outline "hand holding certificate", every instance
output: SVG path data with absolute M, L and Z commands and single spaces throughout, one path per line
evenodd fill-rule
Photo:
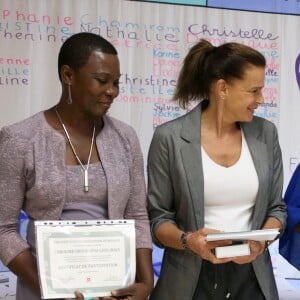
M 233 245 L 220 247 L 215 247 L 215 254 L 217 258 L 235 257 L 239 256 L 250 255 L 250 248 L 248 244 L 242 242 L 248 240 L 257 241 L 271 241 L 275 239 L 280 233 L 278 228 L 274 229 L 270 229 L 256 230 L 236 232 L 227 232 L 213 233 L 207 234 L 206 239 L 208 241 L 231 240 L 234 242 L 241 242 L 241 243 Z
M 135 235 L 134 220 L 94 221 L 41 221 L 35 222 L 38 266 L 40 279 L 42 299 L 69 298 L 73 298 L 75 290 L 79 291 L 87 297 L 108 296 L 111 291 L 128 285 L 134 282 L 136 266 L 135 255 Z
M 270 241 L 275 239 L 279 234 L 280 233 L 278 228 L 274 229 L 269 229 L 255 230 L 236 232 L 229 232 L 211 233 L 207 235 L 206 240 L 208 241 L 227 240 L 231 240 L 236 241 L 240 240 L 245 241 L 243 240 L 264 241 Z

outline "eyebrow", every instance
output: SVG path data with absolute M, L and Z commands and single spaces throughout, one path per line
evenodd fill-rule
M 104 72 L 93 72 L 89 74 L 96 76 L 103 75 L 111 75 L 111 73 L 103 71 Z M 119 79 L 121 76 L 121 74 L 119 74 L 118 77 Z

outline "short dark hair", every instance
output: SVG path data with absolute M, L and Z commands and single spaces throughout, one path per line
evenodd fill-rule
M 252 65 L 259 67 L 266 67 L 266 59 L 260 52 L 246 45 L 232 42 L 223 44 L 217 47 L 213 46 L 210 42 L 202 39 L 190 49 L 184 60 L 182 69 L 181 69 L 173 98 L 178 101 L 182 107 L 186 107 L 189 101 L 207 99 L 209 94 L 210 88 L 213 82 L 219 79 L 223 79 L 227 81 L 234 79 L 242 79 L 247 66 Z
M 69 37 L 63 44 L 60 49 L 58 57 L 58 70 L 60 81 L 61 77 L 60 71 L 62 66 L 66 65 L 70 66 L 73 70 L 77 70 L 81 67 L 86 64 L 90 56 L 93 51 L 98 50 L 104 53 L 118 55 L 116 48 L 108 41 L 99 35 L 93 33 L 85 32 L 80 32 L 82 33 L 77 33 Z

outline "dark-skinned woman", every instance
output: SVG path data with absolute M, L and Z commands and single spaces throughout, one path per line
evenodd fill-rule
M 18 278 L 16 300 L 33 300 L 41 298 L 36 259 L 34 224 L 34 220 L 55 220 L 134 219 L 136 231 L 136 283 L 111 292 L 111 296 L 103 299 L 121 299 L 144 300 L 149 296 L 153 286 L 151 255 L 152 245 L 145 202 L 146 201 L 142 154 L 136 133 L 131 127 L 111 117 L 106 114 L 119 92 L 120 67 L 117 52 L 113 45 L 98 35 L 90 33 L 77 33 L 68 38 L 61 47 L 58 59 L 58 70 L 62 88 L 61 98 L 55 106 L 18 123 L 2 128 L 0 135 L 0 191 L 7 191 L 0 194 L 0 258 Z M 26 242 L 18 233 L 18 217 L 21 210 L 25 211 L 29 217 Z M 78 299 L 84 297 L 77 292 Z

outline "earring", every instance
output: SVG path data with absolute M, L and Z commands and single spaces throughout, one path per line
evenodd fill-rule
M 72 104 L 73 100 L 72 101 L 71 89 L 71 85 L 69 82 L 68 87 L 68 98 L 67 102 L 68 104 Z

